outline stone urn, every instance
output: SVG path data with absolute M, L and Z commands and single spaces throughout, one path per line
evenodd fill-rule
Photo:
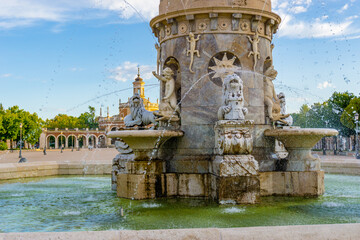
M 333 129 L 310 129 L 312 128 L 304 129 L 292 127 L 287 127 L 289 128 L 266 130 L 263 134 L 267 137 L 273 137 L 284 144 L 285 147 L 289 154 L 287 158 L 288 162 L 286 170 L 289 171 L 320 171 L 320 162 L 319 158 L 315 157 L 311 153 L 312 148 L 324 137 L 330 136 L 334 136 L 338 135 L 338 131 Z

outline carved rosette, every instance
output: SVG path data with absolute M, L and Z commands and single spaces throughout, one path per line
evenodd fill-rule
M 253 138 L 251 132 L 254 122 L 249 120 L 223 120 L 217 122 L 215 126 L 215 142 L 216 140 L 215 149 L 215 154 L 220 155 L 248 155 L 252 153 L 253 147 Z

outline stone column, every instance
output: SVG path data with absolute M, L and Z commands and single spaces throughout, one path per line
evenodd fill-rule
M 65 147 L 63 148 L 67 148 L 70 146 L 68 144 L 69 136 L 67 137 L 65 137 Z
M 55 137 L 55 149 L 58 149 L 59 147 L 59 143 L 58 145 L 59 141 L 59 135 L 56 139 Z
M 39 147 L 42 149 L 47 146 L 47 137 L 45 132 L 43 131 L 40 136 L 39 141 Z
M 78 148 L 79 146 L 79 140 L 76 136 L 74 142 L 75 140 L 75 148 Z

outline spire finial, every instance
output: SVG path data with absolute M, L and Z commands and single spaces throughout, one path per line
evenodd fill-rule
M 140 65 L 136 66 L 138 67 L 138 77 L 140 77 Z

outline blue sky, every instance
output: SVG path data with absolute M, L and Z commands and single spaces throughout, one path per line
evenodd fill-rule
M 105 109 L 109 106 L 111 115 L 116 115 L 119 97 L 125 102 L 132 92 L 129 88 L 136 74 L 138 64 L 142 69 L 142 76 L 151 87 L 146 89 L 146 94 L 154 102 L 158 97 L 157 80 L 151 76 L 151 71 L 155 70 L 156 54 L 154 47 L 155 40 L 151 33 L 148 21 L 157 14 L 159 0 L 126 0 L 141 14 L 141 18 L 124 0 L 58 0 L 54 1 L 42 0 L 0 0 L 0 102 L 6 107 L 17 105 L 31 112 L 36 112 L 44 119 L 53 117 L 60 112 L 76 116 L 87 110 L 88 105 L 96 106 L 98 113 L 101 106 Z M 274 64 L 279 73 L 275 83 L 277 92 L 283 91 L 287 97 L 288 112 L 296 112 L 303 103 L 310 104 L 325 100 L 335 91 L 349 91 L 359 95 L 360 91 L 360 0 L 272 0 L 273 10 L 282 17 L 283 21 L 274 39 Z

